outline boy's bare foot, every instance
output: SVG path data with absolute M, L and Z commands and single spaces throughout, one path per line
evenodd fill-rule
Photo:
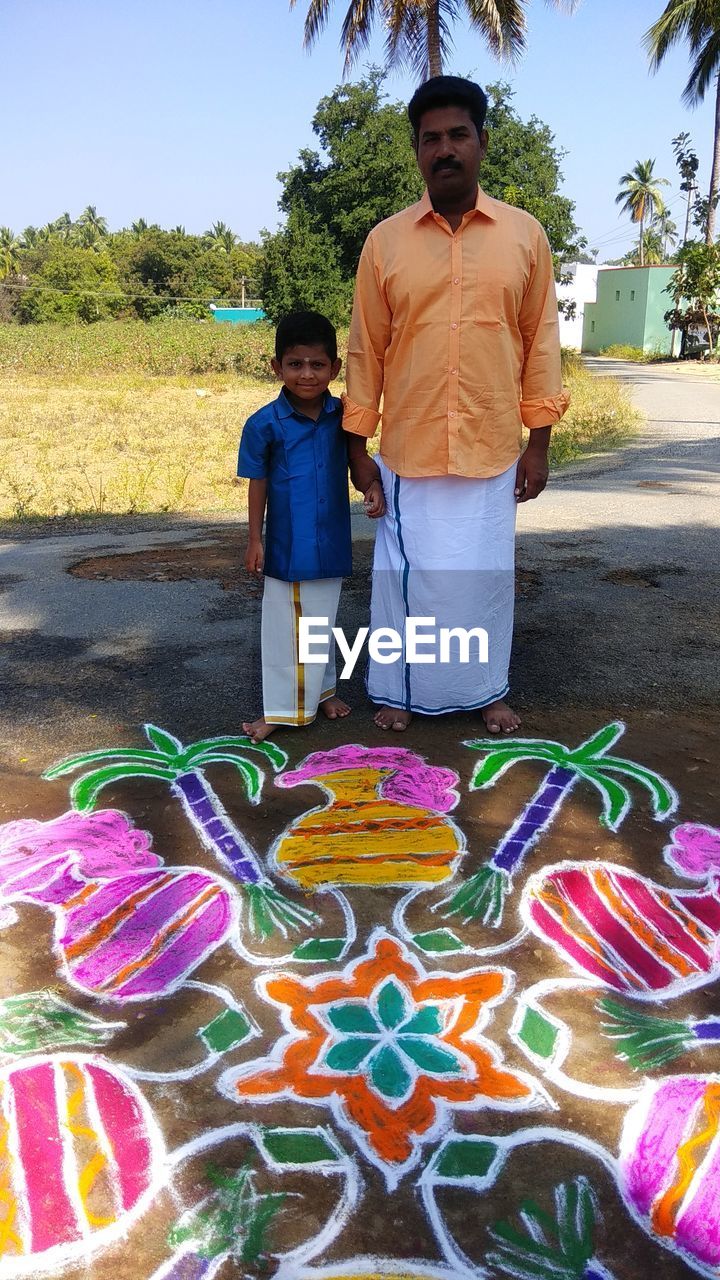
M 481 708 L 481 714 L 486 727 L 490 733 L 512 733 L 520 726 L 521 722 L 520 718 L 504 700 L 499 699 Z
M 397 732 L 401 732 L 406 730 L 412 718 L 412 712 L 387 706 L 382 706 L 377 712 L 374 717 L 374 723 L 383 730 L 391 729 Z
M 253 743 L 260 743 L 272 734 L 277 726 L 266 722 L 264 718 L 260 717 L 255 722 L 244 722 L 242 725 L 243 730 L 250 738 Z
M 320 703 L 319 708 L 328 719 L 343 718 L 350 714 L 351 709 L 349 705 L 336 696 L 331 696 Z

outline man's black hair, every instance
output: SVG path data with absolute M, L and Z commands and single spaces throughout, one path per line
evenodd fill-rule
M 279 362 L 289 348 L 300 345 L 309 346 L 318 345 L 323 347 L 329 359 L 333 362 L 337 359 L 337 335 L 334 327 L 326 317 L 315 311 L 299 311 L 284 317 L 277 326 L 275 337 L 275 354 Z
M 479 135 L 484 127 L 488 104 L 487 97 L 478 84 L 465 78 L 454 76 L 437 76 L 429 79 L 419 87 L 408 104 L 408 113 L 416 143 L 418 139 L 421 117 L 426 111 L 449 106 L 458 106 L 467 109 Z

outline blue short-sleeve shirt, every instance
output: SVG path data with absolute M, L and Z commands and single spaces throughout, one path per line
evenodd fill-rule
M 298 581 L 348 576 L 352 569 L 351 536 L 347 456 L 340 401 L 327 393 L 319 418 L 314 421 L 293 407 L 282 390 L 276 400 L 260 409 L 247 420 L 241 436 L 237 470 L 240 477 L 268 479 L 264 572 L 283 581 Z

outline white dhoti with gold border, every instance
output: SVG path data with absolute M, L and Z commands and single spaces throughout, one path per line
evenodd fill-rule
M 343 578 L 322 579 L 298 582 L 288 582 L 266 576 L 264 580 L 261 632 L 263 698 L 263 712 L 266 723 L 305 726 L 315 719 L 319 703 L 332 696 L 336 689 L 335 641 L 330 632 L 327 663 L 300 663 L 299 658 L 300 617 L 327 618 L 328 631 L 334 626 Z
M 516 463 L 495 478 L 473 478 L 453 476 L 410 478 L 397 476 L 378 458 L 385 495 L 386 515 L 378 522 L 373 569 L 371 629 L 392 628 L 405 639 L 407 617 L 434 618 L 436 634 L 441 628 L 484 629 L 487 633 L 487 662 L 479 662 L 480 644 L 471 640 L 468 661 L 463 661 L 460 643 L 450 641 L 450 662 L 439 662 L 440 648 L 435 647 L 435 663 L 408 662 L 405 642 L 400 659 L 390 664 L 369 660 L 366 681 L 367 692 L 374 702 L 431 715 L 479 708 L 507 695 L 514 612 L 514 550 L 516 511 L 515 488 Z M 422 652 L 429 655 L 434 651 L 425 645 Z

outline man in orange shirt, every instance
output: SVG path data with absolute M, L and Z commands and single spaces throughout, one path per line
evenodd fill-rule
M 417 204 L 376 225 L 366 241 L 359 264 L 349 342 L 344 420 L 354 484 L 365 491 L 366 443 L 382 418 L 380 461 L 387 511 L 375 541 L 371 628 L 391 627 L 405 637 L 401 662 L 370 660 L 367 683 L 369 696 L 381 705 L 374 720 L 381 729 L 405 730 L 414 710 L 430 714 L 479 708 L 490 732 L 513 732 L 521 721 L 505 701 L 513 624 L 515 515 L 517 504 L 538 496 L 547 482 L 550 427 L 562 417 L 569 400 L 561 385 L 558 317 L 550 248 L 540 224 L 525 212 L 490 198 L 478 187 L 478 173 L 489 141 L 483 125 L 488 101 L 479 86 L 462 78 L 441 76 L 425 82 L 408 105 L 417 159 L 428 189 Z M 414 632 L 407 619 L 435 619 L 435 626 L 477 631 L 477 651 L 463 653 L 459 640 L 437 659 L 428 653 L 428 633 Z M 521 425 L 530 428 L 530 442 L 521 453 Z

